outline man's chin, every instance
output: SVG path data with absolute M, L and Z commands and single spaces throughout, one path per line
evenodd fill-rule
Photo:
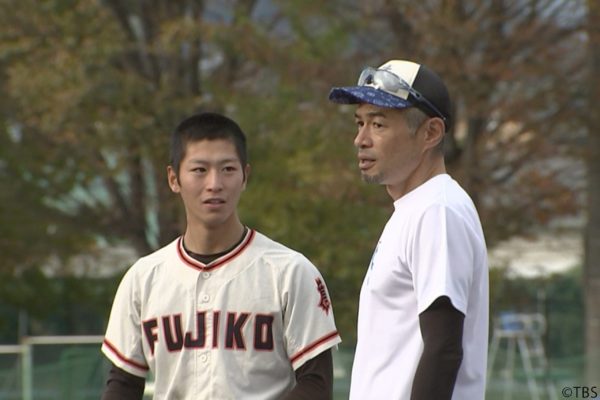
M 380 174 L 372 175 L 362 173 L 361 176 L 364 182 L 371 184 L 380 184 L 382 180 L 382 176 Z

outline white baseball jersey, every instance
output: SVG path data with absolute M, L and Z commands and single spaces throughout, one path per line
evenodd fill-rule
M 350 398 L 354 400 L 375 399 L 409 400 L 415 373 L 423 350 L 423 344 L 419 323 L 419 314 L 427 309 L 439 296 L 449 296 L 454 307 L 465 315 L 463 337 L 463 358 L 458 374 L 452 398 L 458 400 L 484 400 L 488 336 L 488 269 L 486 245 L 477 213 L 469 195 L 447 174 L 436 176 L 394 202 L 394 212 L 384 229 L 367 271 L 360 294 L 357 344 L 352 374 Z
M 282 245 L 253 230 L 248 231 L 242 242 L 227 254 L 205 265 L 190 257 L 184 250 L 181 238 L 136 262 L 126 273 L 117 291 L 102 348 L 103 353 L 118 367 L 139 377 L 146 377 L 150 370 L 155 378 L 155 399 L 278 399 L 295 385 L 294 371 L 310 359 L 340 342 L 327 289 L 324 280 L 314 265 L 301 254 Z

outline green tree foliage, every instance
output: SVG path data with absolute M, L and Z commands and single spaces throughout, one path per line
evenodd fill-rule
M 28 268 L 15 279 L 14 275 L 4 270 L 0 270 L 0 297 L 2 301 L 0 305 L 0 340 L 15 343 L 19 341 L 18 334 L 37 335 L 96 335 L 103 332 L 110 307 L 117 287 L 118 278 L 94 278 L 74 276 L 49 276 L 38 268 Z
M 37 163 L 36 152 L 40 150 L 35 143 L 29 152 L 22 152 L 23 147 L 32 144 L 15 131 L 11 131 L 5 126 L 4 132 L 9 133 L 0 135 L 0 192 L 0 251 L 2 255 L 2 270 L 17 271 L 39 264 L 48 258 L 51 248 L 53 254 L 66 257 L 86 242 L 83 238 L 69 235 L 69 230 L 76 230 L 76 224 L 58 210 L 47 206 L 45 202 L 45 191 L 50 182 L 33 174 L 29 167 Z

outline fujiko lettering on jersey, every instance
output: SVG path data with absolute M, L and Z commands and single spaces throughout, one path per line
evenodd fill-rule
M 199 349 L 207 347 L 207 333 L 206 324 L 207 318 L 212 318 L 211 348 L 219 348 L 220 338 L 224 338 L 224 348 L 234 350 L 246 350 L 246 335 L 242 329 L 248 322 L 253 323 L 254 327 L 252 333 L 253 349 L 263 351 L 269 351 L 274 349 L 273 323 L 274 319 L 273 315 L 265 314 L 256 314 L 245 312 L 236 313 L 228 312 L 224 318 L 224 330 L 219 329 L 221 312 L 217 311 L 212 312 L 198 311 L 196 315 L 196 322 L 194 331 L 184 331 L 181 314 L 177 314 L 154 318 L 144 321 L 142 325 L 144 334 L 153 355 L 154 353 L 155 345 L 162 342 L 169 352 L 174 352 L 186 349 Z

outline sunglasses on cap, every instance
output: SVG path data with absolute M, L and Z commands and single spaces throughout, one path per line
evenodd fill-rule
M 417 102 L 425 105 L 446 123 L 446 117 L 428 100 L 420 93 L 412 87 L 403 79 L 389 70 L 378 69 L 371 67 L 366 67 L 361 73 L 358 80 L 358 86 L 370 86 L 401 98 L 405 98 L 401 92 L 404 91 L 410 94 Z

